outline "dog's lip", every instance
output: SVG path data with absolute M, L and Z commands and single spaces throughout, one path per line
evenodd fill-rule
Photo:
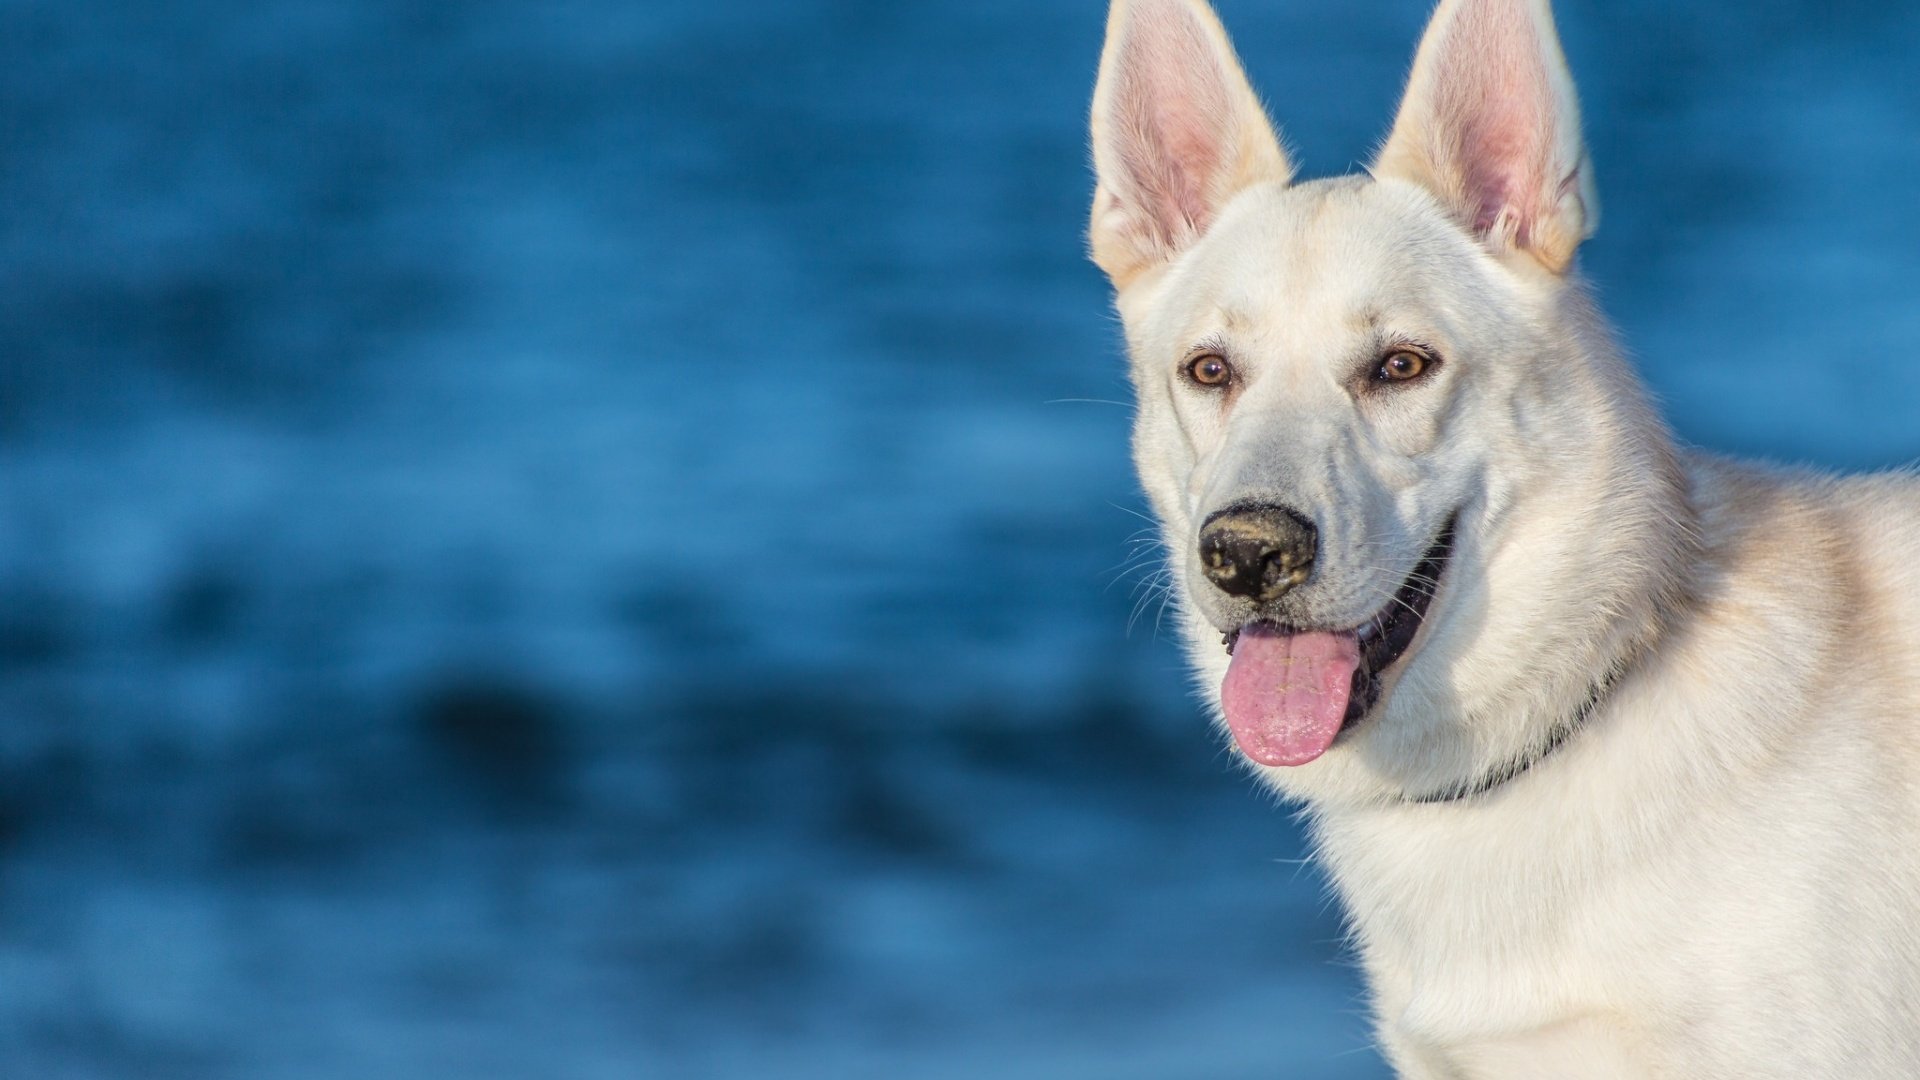
M 1352 634 L 1357 638 L 1361 659 L 1354 674 L 1344 725 L 1349 725 L 1371 711 L 1381 694 L 1381 675 L 1405 656 L 1424 621 L 1450 559 L 1455 543 L 1457 515 L 1449 518 L 1419 562 L 1394 595 L 1374 616 L 1359 626 L 1331 632 Z M 1223 635 L 1223 644 L 1230 655 L 1241 633 L 1250 625 L 1270 625 L 1285 633 L 1306 632 L 1315 628 L 1289 626 L 1270 619 L 1253 619 Z

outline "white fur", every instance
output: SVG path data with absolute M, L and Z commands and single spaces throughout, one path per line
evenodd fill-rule
M 1213 15 L 1200 0 L 1116 0 L 1095 101 L 1095 258 L 1114 278 L 1139 402 L 1134 458 L 1173 555 L 1182 626 L 1200 679 L 1217 688 L 1228 663 L 1219 635 L 1257 615 L 1334 630 L 1360 625 L 1382 608 L 1450 517 L 1458 515 L 1457 547 L 1413 648 L 1388 672 L 1382 703 L 1319 760 L 1293 769 L 1249 768 L 1306 807 L 1320 850 L 1351 916 L 1387 1054 L 1406 1078 L 1920 1076 L 1920 483 L 1896 476 L 1840 480 L 1767 471 L 1677 449 L 1570 269 L 1598 214 L 1574 96 L 1545 0 L 1443 0 L 1419 52 L 1405 104 L 1371 176 L 1296 184 Z M 1243 498 L 1278 499 L 1314 520 L 1321 538 L 1312 580 L 1263 610 L 1213 589 L 1199 570 L 1195 532 L 1207 514 Z M 1476 799 L 1433 805 L 1409 799 L 1474 783 L 1536 753 L 1612 671 L 1623 672 L 1574 738 L 1515 779 Z M 1382 387 L 1364 378 L 1385 351 L 1407 341 L 1430 347 L 1441 366 L 1416 384 Z M 1189 384 L 1178 372 L 1197 349 L 1226 355 L 1240 376 L 1229 395 Z

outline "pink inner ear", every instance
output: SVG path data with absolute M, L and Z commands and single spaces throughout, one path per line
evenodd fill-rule
M 1141 23 L 1130 30 L 1122 54 L 1114 104 L 1121 164 L 1128 189 L 1118 193 L 1147 215 L 1159 241 L 1171 245 L 1205 229 L 1211 216 L 1215 181 L 1227 157 L 1227 142 L 1233 137 L 1228 88 L 1220 81 L 1219 64 L 1205 31 L 1181 5 L 1158 4 L 1137 13 Z
M 1459 13 L 1438 58 L 1433 119 L 1456 170 L 1478 231 L 1511 230 L 1512 241 L 1524 247 L 1548 206 L 1556 178 L 1550 176 L 1555 135 L 1554 91 L 1530 19 L 1525 11 L 1501 12 L 1502 4 L 1468 4 Z

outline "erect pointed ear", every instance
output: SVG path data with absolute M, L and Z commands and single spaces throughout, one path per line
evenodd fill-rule
M 1225 32 L 1205 0 L 1113 0 L 1092 112 L 1092 144 L 1097 176 L 1091 230 L 1092 257 L 1120 289 L 1145 270 L 1168 260 L 1204 233 L 1228 199 L 1257 181 L 1287 181 L 1291 171 L 1271 126 L 1244 75 Z
M 1553 23 L 1549 0 L 1441 0 L 1421 43 L 1400 112 L 1372 171 L 1377 176 L 1395 176 L 1425 185 L 1497 252 L 1525 251 L 1555 274 L 1566 272 L 1577 247 L 1598 225 L 1599 209 L 1580 126 L 1577 97 Z

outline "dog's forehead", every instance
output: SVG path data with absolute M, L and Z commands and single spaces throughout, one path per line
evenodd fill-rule
M 1191 252 L 1177 300 L 1186 310 L 1211 309 L 1228 329 L 1251 329 L 1280 320 L 1297 331 L 1354 329 L 1382 315 L 1386 307 L 1420 298 L 1432 283 L 1448 277 L 1435 272 L 1450 263 L 1475 262 L 1468 242 L 1432 199 L 1409 185 L 1350 176 L 1286 186 L 1272 185 L 1247 191 L 1229 207 L 1207 237 Z

